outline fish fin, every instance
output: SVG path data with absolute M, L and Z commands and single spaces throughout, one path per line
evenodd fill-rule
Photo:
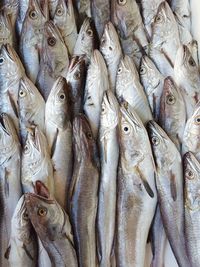
M 32 256 L 28 250 L 25 244 L 23 242 L 23 246 L 22 247 L 26 253 L 29 258 L 33 261 L 34 260 Z
M 11 245 L 9 245 L 4 255 L 4 257 L 8 260 L 10 255 Z
M 57 127 L 56 131 L 53 141 L 51 149 L 51 159 L 53 157 L 56 147 L 57 139 L 59 131 Z
M 171 171 L 170 173 L 170 187 L 171 195 L 174 201 L 176 201 L 177 197 L 177 190 L 176 185 L 175 176 Z
M 7 91 L 10 102 L 11 105 L 16 117 L 19 118 L 18 114 L 18 110 L 17 106 L 16 106 L 14 101 L 9 91 L 10 90 Z
M 162 54 L 164 55 L 166 59 L 169 63 L 172 68 L 174 69 L 174 65 L 172 61 L 165 51 L 163 50 L 165 49 L 161 49 Z
M 151 198 L 154 198 L 154 193 L 145 177 L 144 177 L 138 167 L 136 167 L 137 171 L 138 172 L 143 184 L 146 191 Z
M 6 197 L 10 196 L 9 195 L 9 178 L 8 180 L 9 173 L 5 167 L 4 185 L 4 192 Z

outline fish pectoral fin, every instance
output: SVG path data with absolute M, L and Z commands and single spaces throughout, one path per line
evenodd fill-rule
M 34 260 L 32 256 L 28 250 L 25 244 L 23 243 L 22 249 L 23 248 L 27 256 L 33 261 Z
M 175 176 L 171 171 L 170 173 L 170 187 L 171 195 L 173 200 L 176 201 L 177 197 L 177 192 L 176 181 Z
M 136 169 L 142 181 L 144 187 L 146 191 L 151 198 L 154 198 L 154 193 L 150 186 L 148 182 L 139 169 L 139 168 L 136 167 Z
M 55 135 L 53 139 L 51 150 L 51 159 L 53 157 L 56 147 L 57 140 L 59 131 L 57 127 Z
M 9 245 L 4 255 L 4 257 L 8 260 L 10 255 L 11 245 Z

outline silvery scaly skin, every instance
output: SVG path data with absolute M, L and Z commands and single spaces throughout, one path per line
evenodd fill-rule
M 77 32 L 77 28 L 75 19 L 73 5 L 72 0 L 68 0 L 66 4 L 66 1 L 64 0 L 59 0 L 56 8 L 53 20 L 56 26 L 57 26 L 68 49 L 69 55 L 72 56 L 76 41 L 76 40 L 78 36 Z
M 74 244 L 71 226 L 68 215 L 65 212 L 52 196 L 50 195 L 48 190 L 42 182 L 37 181 L 35 187 L 36 193 L 29 193 L 25 194 L 25 203 L 28 213 L 28 215 L 35 230 L 47 252 L 51 260 L 52 266 L 57 267 L 63 267 L 67 266 L 74 267 L 78 267 L 76 253 L 74 248 Z
M 96 142 L 94 138 L 88 121 L 85 115 L 81 114 L 74 118 L 73 127 L 73 134 L 74 162 L 74 170 L 69 192 L 70 204 L 70 214 L 74 235 L 75 245 L 78 257 L 79 267 L 97 267 L 97 253 L 96 246 L 97 242 L 96 237 L 96 220 L 98 200 L 98 196 L 99 176 L 100 172 L 99 167 L 99 161 Z
M 53 88 L 52 88 L 46 103 L 45 116 L 45 124 L 47 141 L 51 151 L 51 157 L 53 165 L 54 174 L 55 192 L 54 196 L 62 208 L 66 209 L 66 207 L 68 200 L 68 194 L 70 182 L 71 180 L 73 163 L 72 159 L 72 128 L 70 120 L 69 111 L 70 111 L 69 106 L 68 88 L 65 80 L 63 77 L 59 77 L 54 84 Z
M 200 77 L 198 67 L 195 61 L 192 56 L 192 55 L 187 46 L 183 45 L 184 46 L 180 46 L 177 52 L 175 64 L 174 68 L 174 72 L 175 80 L 177 84 L 180 88 L 185 101 L 187 114 L 187 118 L 190 118 L 194 111 L 195 106 L 198 102 L 200 99 Z
M 0 249 L 1 247 L 0 264 L 2 266 L 8 266 L 8 262 L 4 256 L 8 247 L 10 237 L 11 229 L 11 219 L 13 215 L 16 205 L 22 193 L 20 177 L 20 169 L 21 161 L 20 156 L 21 152 L 21 148 L 17 134 L 14 126 L 11 119 L 6 113 L 1 114 L 0 121 L 0 181 L 1 203 L 1 215 L 0 224 L 1 228 L 0 237 Z
M 37 0 L 30 0 L 23 24 L 21 32 L 20 41 L 20 52 L 22 61 L 26 70 L 26 72 L 27 76 L 31 79 L 33 83 L 35 83 L 39 70 L 40 61 L 40 57 L 39 55 L 42 48 L 43 35 L 44 25 L 45 23 L 48 19 L 48 14 L 47 7 L 44 7 L 45 13 L 44 13 Z M 45 2 L 45 5 L 47 5 L 47 2 Z
M 28 130 L 28 132 L 25 144 L 23 148 L 22 155 L 22 162 L 21 179 L 23 190 L 23 192 L 34 192 L 34 186 L 36 181 L 41 180 L 53 195 L 54 191 L 53 169 L 52 162 L 50 157 L 50 153 L 45 135 L 41 131 L 38 126 L 32 125 Z
M 157 174 L 156 177 L 156 184 L 158 197 L 158 201 L 160 209 L 162 219 L 165 231 L 173 252 L 179 266 L 186 267 L 191 266 L 188 259 L 185 245 L 184 232 L 184 214 L 183 191 L 183 183 L 182 160 L 180 154 L 175 145 L 169 138 L 162 128 L 154 121 L 150 121 L 147 125 L 147 128 L 153 151 Z
M 200 221 L 199 206 L 199 201 L 200 179 L 200 163 L 190 151 L 184 155 L 183 159 L 184 173 L 184 193 L 185 215 L 185 231 L 186 245 L 189 259 L 192 267 L 198 267 L 200 260 L 200 245 L 199 238 L 200 234 L 199 225 Z
M 182 153 L 183 154 L 189 151 L 191 151 L 199 161 L 200 159 L 200 117 L 200 103 L 198 103 L 195 108 L 193 115 L 188 119 L 186 124 L 183 136 Z
M 88 69 L 86 82 L 84 100 L 84 104 L 83 109 L 89 120 L 93 134 L 94 138 L 96 139 L 98 134 L 99 124 L 101 109 L 101 105 L 104 91 L 108 90 L 109 88 L 108 74 L 106 66 L 103 58 L 101 54 L 98 50 L 94 50 L 94 51 L 91 57 L 91 61 Z
M 98 237 L 98 242 L 99 266 L 104 267 L 111 267 L 111 259 L 114 253 L 114 241 L 115 233 L 116 211 L 116 196 L 117 192 L 116 188 L 117 178 L 117 171 L 119 155 L 119 149 L 117 133 L 117 128 L 119 116 L 119 108 L 118 103 L 114 95 L 110 89 L 104 92 L 102 104 L 100 120 L 99 140 L 100 148 L 101 173 L 100 178 L 99 192 L 98 213 L 97 221 Z
M 112 23 L 108 22 L 105 26 L 103 35 L 101 39 L 100 48 L 100 50 L 105 60 L 108 70 L 110 89 L 114 92 L 115 92 L 116 80 L 117 71 L 120 60 L 122 56 L 122 52 L 118 36 L 116 31 Z
M 146 96 L 144 92 L 144 90 L 140 82 L 138 73 L 133 61 L 130 57 L 126 56 L 120 62 L 117 74 L 116 87 L 116 95 L 119 102 L 126 101 L 131 105 L 140 117 L 144 124 L 145 123 L 153 118 L 152 117 L 152 116 L 150 107 Z
M 25 266 L 36 267 L 37 265 L 37 258 L 38 254 L 37 241 L 36 236 L 27 213 L 24 195 L 19 199 L 19 200 L 15 209 L 11 222 L 11 235 L 10 239 L 9 246 L 6 253 L 6 257 L 8 261 L 10 266 Z
M 68 70 L 67 76 L 66 78 L 69 90 L 69 100 L 71 108 L 71 115 L 73 119 L 78 113 L 82 112 L 83 108 L 83 102 L 85 85 L 86 71 L 85 57 L 83 56 L 73 56 L 71 59 L 70 64 Z
M 164 75 L 169 76 L 173 76 L 173 68 L 177 51 L 180 45 L 179 33 L 177 24 L 175 18 L 171 9 L 166 1 L 165 1 L 160 4 L 152 26 L 152 36 L 150 46 L 150 56 L 158 68 Z
M 46 101 L 53 85 L 57 78 L 60 76 L 66 77 L 69 63 L 68 53 L 67 48 L 61 35 L 58 29 L 52 21 L 47 21 L 44 26 L 44 35 L 41 54 L 40 55 L 41 58 L 39 72 L 37 78 L 36 84 L 41 93 Z
M 19 89 L 18 94 L 19 116 L 20 131 L 21 141 L 24 146 L 27 134 L 27 128 L 31 127 L 32 124 L 37 125 L 38 125 L 41 131 L 44 132 L 44 124 L 45 102 L 43 98 L 38 90 L 32 82 L 25 75 L 20 81 Z
M 143 85 L 144 89 L 145 92 L 147 96 L 154 120 L 158 120 L 159 113 L 160 109 L 160 99 L 163 89 L 164 80 L 164 76 L 162 75 L 148 56 L 143 56 L 142 59 L 140 69 L 139 71 L 141 84 Z
M 0 31 L 0 48 L 2 44 L 10 43 L 8 44 L 13 45 L 13 31 L 11 23 L 9 18 L 7 14 L 3 9 L 1 12 L 0 10 L 0 26 L 1 24 Z
M 13 48 L 8 44 L 4 45 L 2 45 L 0 52 L 0 102 L 1 112 L 7 113 L 12 119 L 18 132 L 19 131 L 18 110 L 18 102 L 17 104 L 18 96 L 18 92 L 19 88 L 20 80 L 25 74 L 25 72 L 21 62 L 18 56 Z
M 177 147 L 178 150 L 181 151 L 181 144 L 183 140 L 183 135 L 185 127 L 186 119 L 186 110 L 184 101 L 180 90 L 177 86 L 174 81 L 171 77 L 167 77 L 164 81 L 164 85 L 162 95 L 160 101 L 159 121 L 159 125 L 163 128 L 170 138 L 174 143 Z
M 151 148 L 146 130 L 143 125 L 143 123 L 128 103 L 126 102 L 121 105 L 120 112 L 121 110 L 119 125 L 119 144 L 120 152 L 117 187 L 117 212 L 116 235 L 116 261 L 118 267 L 133 267 L 131 266 L 143 267 L 145 258 L 146 246 L 149 231 L 155 211 L 157 202 L 157 195 L 155 185 L 155 167 Z

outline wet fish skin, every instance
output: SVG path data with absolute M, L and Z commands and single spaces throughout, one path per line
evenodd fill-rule
M 12 45 L 14 44 L 13 41 L 13 31 L 11 23 L 9 18 L 7 14 L 3 9 L 1 12 L 0 10 L 0 25 L 1 23 L 0 32 L 0 48 L 2 44 L 10 43 L 8 44 Z
M 191 152 L 187 152 L 183 158 L 184 174 L 184 193 L 185 215 L 185 231 L 186 245 L 189 259 L 192 267 L 197 267 L 199 264 L 199 259 L 200 255 L 199 253 L 200 249 L 199 238 L 198 239 L 199 233 L 199 228 L 198 226 L 200 221 L 199 212 L 199 194 L 198 194 L 200 186 L 199 174 L 200 172 L 200 163 Z
M 105 60 L 108 70 L 110 88 L 113 92 L 115 91 L 117 70 L 120 60 L 122 56 L 122 52 L 119 40 L 119 38 L 115 29 L 112 23 L 110 22 L 109 22 L 105 24 L 103 35 L 100 42 L 100 50 Z
M 117 194 L 117 226 L 116 233 L 117 237 L 116 246 L 116 250 L 117 266 L 121 267 L 124 266 L 144 266 L 146 244 L 151 223 L 154 215 L 157 202 L 157 195 L 155 185 L 155 167 L 151 148 L 146 130 L 142 122 L 133 109 L 127 102 L 122 103 L 120 108 L 119 135 L 119 142 L 120 154 L 118 171 Z
M 165 231 L 173 252 L 179 266 L 190 266 L 186 251 L 184 235 L 184 215 L 183 192 L 183 184 L 182 161 L 180 154 L 175 145 L 169 138 L 162 128 L 154 121 L 149 121 L 146 126 L 148 131 L 149 137 L 152 147 L 156 168 L 157 173 L 156 178 L 156 184 L 158 197 L 158 201 Z
M 131 105 L 140 117 L 144 124 L 148 121 L 152 119 L 152 116 L 150 107 L 142 86 L 139 79 L 139 75 L 135 66 L 132 59 L 129 56 L 125 55 L 121 60 L 118 69 L 116 81 L 116 95 L 119 102 L 126 101 Z
M 108 267 L 112 266 L 112 257 L 114 253 L 115 226 L 116 218 L 116 197 L 117 191 L 116 187 L 117 183 L 117 171 L 119 155 L 118 134 L 117 128 L 118 124 L 119 116 L 119 106 L 117 101 L 114 95 L 110 89 L 104 92 L 102 104 L 100 122 L 99 138 L 101 171 L 99 189 L 98 213 L 97 216 L 98 242 L 99 264 L 100 267 Z
M 64 0 L 59 0 L 56 8 L 53 20 L 55 24 L 58 28 L 63 38 L 68 49 L 68 52 L 70 56 L 72 56 L 76 41 L 78 35 L 77 32 L 77 28 L 74 13 L 73 5 L 72 0 L 68 0 L 66 4 L 66 1 Z
M 160 107 L 160 98 L 162 93 L 164 81 L 164 76 L 162 75 L 148 56 L 143 56 L 141 62 L 140 70 L 139 71 L 141 84 L 143 85 L 145 93 L 146 93 L 150 106 L 154 119 L 156 122 L 158 120 Z
M 25 202 L 28 214 L 28 215 L 35 230 L 42 242 L 49 255 L 53 266 L 58 267 L 58 266 L 62 267 L 67 266 L 78 267 L 76 253 L 74 248 L 72 231 L 70 222 L 67 214 L 50 194 L 48 190 L 42 182 L 37 181 L 35 187 L 36 193 L 29 193 L 25 194 Z
M 75 117 L 73 124 L 73 137 L 74 165 L 74 170 L 69 192 L 70 202 L 70 214 L 74 235 L 75 245 L 77 253 L 79 265 L 81 267 L 93 267 L 97 266 L 96 243 L 96 230 L 95 232 L 98 199 L 99 171 L 99 160 L 96 142 L 94 138 L 88 121 L 84 114 L 80 114 Z M 88 235 L 85 235 L 86 231 Z
M 37 257 L 38 253 L 37 248 L 37 243 L 36 236 L 27 213 L 27 211 L 25 205 L 25 201 L 24 194 L 19 200 L 15 209 L 11 222 L 11 235 L 8 250 L 7 248 L 6 258 L 8 259 L 10 267 L 11 266 L 25 266 L 36 267 L 37 265 Z
M 55 192 L 54 194 L 55 198 L 62 208 L 66 209 L 68 201 L 68 195 L 69 187 L 72 175 L 73 160 L 72 153 L 72 128 L 69 115 L 70 111 L 69 104 L 69 100 L 67 83 L 63 77 L 59 77 L 54 84 L 52 88 L 46 103 L 45 114 L 45 124 L 47 141 L 50 148 L 53 166 L 54 174 L 53 172 L 55 187 Z
M 184 100 L 181 94 L 180 90 L 177 86 L 174 81 L 171 77 L 167 77 L 164 81 L 164 85 L 162 95 L 160 101 L 159 123 L 159 125 L 163 128 L 170 138 L 174 143 L 179 151 L 181 150 L 181 144 L 183 140 L 183 135 L 185 127 L 186 119 L 186 110 Z
M 71 59 L 68 70 L 67 76 L 66 78 L 69 90 L 69 100 L 71 108 L 71 115 L 73 119 L 78 113 L 82 112 L 83 106 L 84 91 L 85 87 L 86 70 L 85 57 L 83 56 L 73 56 Z

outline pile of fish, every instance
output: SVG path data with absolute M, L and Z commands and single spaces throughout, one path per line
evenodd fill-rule
M 0 266 L 29 267 L 97 267 L 138 267 L 149 266 L 153 267 L 172 266 L 166 259 L 166 247 L 171 248 L 171 255 L 180 267 L 200 267 L 200 80 L 199 68 L 200 48 L 200 2 L 195 0 L 173 0 L 169 1 L 155 0 L 74 0 L 1 0 L 0 7 L 0 188 Z M 147 260 L 151 245 L 151 253 L 149 264 Z

